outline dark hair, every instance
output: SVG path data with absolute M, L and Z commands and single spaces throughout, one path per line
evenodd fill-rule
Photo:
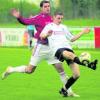
M 40 2 L 40 7 L 43 7 L 43 4 L 46 3 L 50 3 L 50 1 L 46 0 L 44 0 Z
M 58 15 L 62 15 L 63 17 L 63 13 L 59 11 L 55 11 L 54 14 L 54 16 Z

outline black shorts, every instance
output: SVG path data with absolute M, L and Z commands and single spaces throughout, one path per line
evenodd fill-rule
M 62 52 L 66 50 L 67 51 L 74 53 L 73 50 L 72 50 L 68 48 L 61 48 L 57 50 L 55 54 L 55 58 L 56 56 L 58 60 L 59 59 L 62 63 L 64 60 L 66 61 L 68 65 L 72 63 L 73 63 L 73 61 L 69 59 L 65 59 L 62 54 Z

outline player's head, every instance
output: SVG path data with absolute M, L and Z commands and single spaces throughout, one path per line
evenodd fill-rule
M 40 7 L 42 12 L 45 13 L 49 14 L 50 12 L 50 1 L 46 0 L 44 0 L 40 2 Z
M 57 12 L 57 10 L 54 14 L 53 19 L 54 23 L 59 24 L 62 22 L 63 17 L 63 13 L 61 12 Z

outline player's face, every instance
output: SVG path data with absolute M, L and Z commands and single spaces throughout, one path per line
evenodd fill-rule
M 64 15 L 58 15 L 54 16 L 54 23 L 58 24 L 58 25 L 62 22 L 63 16 Z
M 44 3 L 42 8 L 41 9 L 43 13 L 45 13 L 49 14 L 50 12 L 50 4 L 48 3 Z

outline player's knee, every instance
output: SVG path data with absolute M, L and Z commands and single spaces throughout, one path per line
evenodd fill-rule
M 64 70 L 62 66 L 58 66 L 57 68 L 56 66 L 56 70 L 60 73 L 65 71 Z
M 75 79 L 78 79 L 80 77 L 80 73 L 75 73 L 74 76 Z
M 57 72 L 62 73 L 60 72 L 64 72 L 64 71 L 63 67 L 61 63 L 57 63 L 55 64 L 54 65 L 55 69 L 56 67 Z
M 36 66 L 32 67 L 30 67 L 26 69 L 26 73 L 29 74 L 33 73 L 35 70 Z
M 29 74 L 33 73 L 33 70 L 27 70 L 26 73 Z

